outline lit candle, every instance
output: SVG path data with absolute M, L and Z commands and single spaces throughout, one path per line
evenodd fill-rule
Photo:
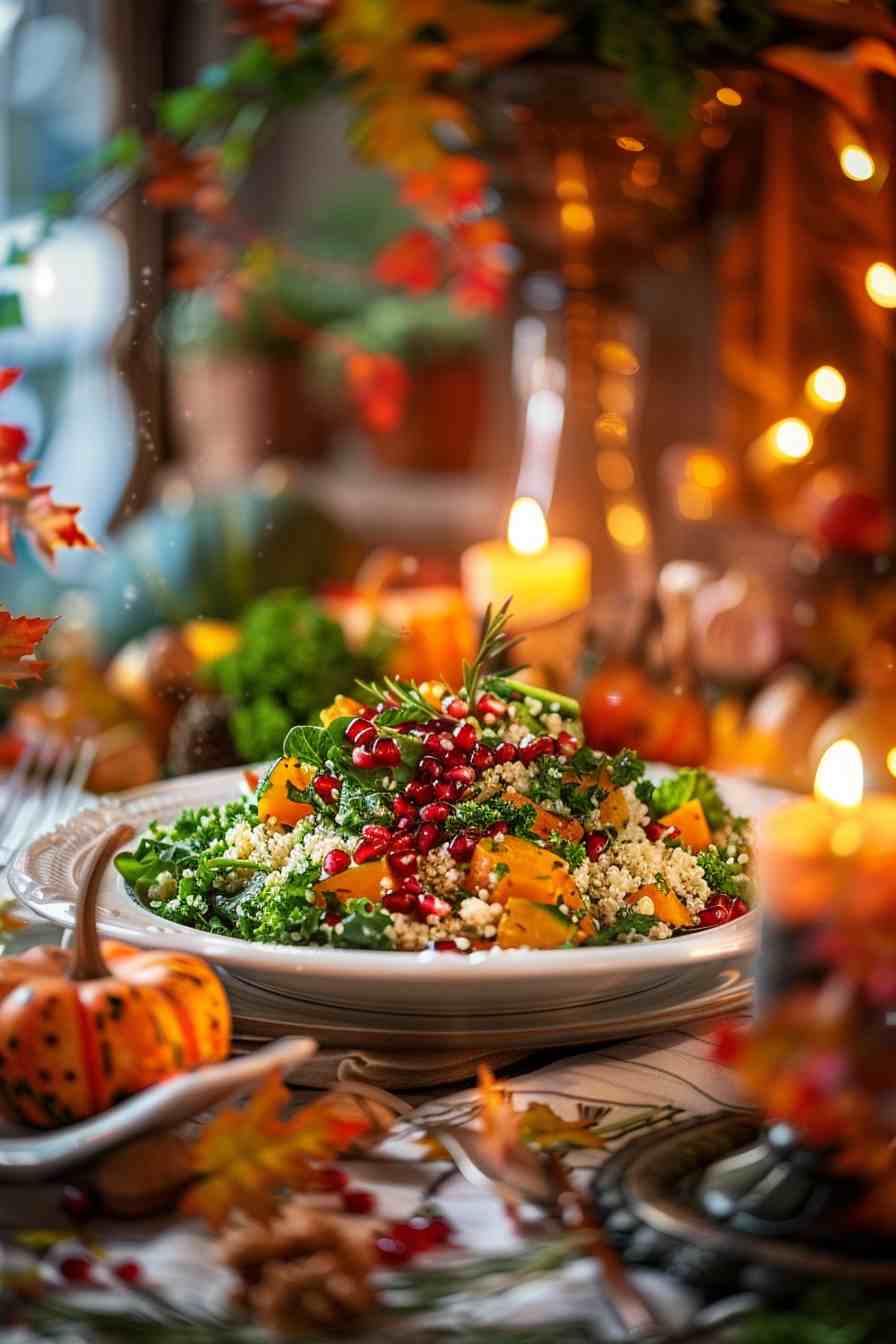
M 821 971 L 814 946 L 816 932 L 836 918 L 865 919 L 879 915 L 888 907 L 896 916 L 896 796 L 865 796 L 861 753 L 854 742 L 840 738 L 823 754 L 816 773 L 814 798 L 800 798 L 769 813 L 759 824 L 757 839 L 757 871 L 764 912 L 763 940 L 759 971 L 760 993 L 767 1000 L 800 981 L 816 978 Z
M 557 620 L 585 607 L 591 598 L 590 552 L 582 542 L 571 538 L 550 539 L 543 509 L 533 497 L 520 497 L 514 503 L 509 516 L 506 541 L 489 541 L 469 547 L 461 558 L 462 583 L 467 600 L 474 612 L 481 614 L 489 604 L 496 608 L 510 595 L 513 599 L 512 618 L 514 626 L 523 630 Z

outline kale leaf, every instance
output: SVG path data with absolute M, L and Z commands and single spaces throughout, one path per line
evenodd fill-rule
M 615 922 L 611 927 L 601 929 L 581 945 L 586 946 L 605 946 L 618 941 L 624 936 L 635 934 L 647 936 L 650 930 L 659 922 L 655 916 L 641 914 L 629 908 L 618 912 Z
M 655 785 L 650 805 L 653 816 L 664 816 L 693 799 L 700 801 L 710 830 L 718 830 L 731 820 L 731 815 L 720 795 L 715 781 L 707 771 L 701 768 L 685 768 Z
M 355 899 L 347 902 L 346 911 L 342 919 L 342 930 L 338 933 L 334 933 L 333 942 L 334 946 L 385 951 L 393 951 L 393 945 L 386 935 L 386 930 L 391 924 L 389 913 L 363 899 Z
M 446 821 L 445 828 L 449 834 L 468 829 L 487 831 L 489 827 L 499 822 L 506 826 L 507 833 L 526 838 L 533 837 L 532 826 L 536 817 L 536 810 L 531 804 L 517 805 L 504 798 L 491 798 L 480 802 L 471 800 L 458 803 Z

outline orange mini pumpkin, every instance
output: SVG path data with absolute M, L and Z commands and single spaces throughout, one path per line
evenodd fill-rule
M 77 917 L 73 956 L 58 949 L 33 949 L 20 957 L 0 959 L 0 1098 L 14 1118 L 42 1128 L 52 1128 L 89 1117 L 142 1090 L 188 1069 L 227 1058 L 230 1045 L 230 1011 L 224 988 L 210 967 L 198 957 L 172 951 L 141 952 L 122 943 L 98 941 L 95 913 L 99 876 L 114 852 L 134 833 L 131 827 L 118 827 L 98 842 Z

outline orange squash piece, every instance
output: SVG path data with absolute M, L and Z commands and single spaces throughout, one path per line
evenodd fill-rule
M 530 841 L 507 835 L 500 843 L 493 837 L 486 837 L 478 843 L 472 857 L 465 884 L 467 890 L 476 893 L 481 889 L 489 891 L 488 900 L 505 905 L 512 897 L 550 905 L 566 904 L 569 908 L 578 909 L 583 903 L 565 860 Z M 492 872 L 498 872 L 498 879 L 494 887 L 489 886 Z
M 353 899 L 364 899 L 375 905 L 381 901 L 385 891 L 390 890 L 394 887 L 394 880 L 385 858 L 363 864 L 349 867 L 339 874 L 326 878 L 315 884 L 315 892 L 323 896 L 333 898 L 343 904 Z M 388 882 L 388 886 L 381 885 L 385 878 Z
M 700 852 L 711 843 L 711 834 L 701 802 L 697 799 L 693 799 L 659 819 L 660 823 L 667 826 L 674 826 L 678 828 L 682 842 L 693 851 Z
M 654 884 L 646 884 L 626 897 L 626 904 L 635 905 L 643 897 L 649 897 L 653 903 L 655 916 L 663 922 L 675 927 L 690 927 L 694 922 L 692 916 L 676 895 L 670 891 L 665 891 Z
M 626 825 L 630 817 L 628 800 L 621 788 L 615 788 L 600 802 L 600 818 L 603 823 L 618 830 Z
M 259 787 L 258 794 L 258 812 L 261 820 L 273 817 L 283 825 L 292 827 L 301 819 L 313 813 L 314 809 L 310 804 L 295 801 L 288 796 L 288 785 L 292 784 L 294 788 L 302 790 L 308 787 L 315 773 L 314 768 L 302 764 L 293 758 L 283 756 L 270 769 Z
M 513 788 L 508 788 L 503 795 L 504 799 L 517 807 L 528 806 L 534 808 L 536 815 L 532 827 L 534 833 L 545 838 L 555 835 L 574 843 L 581 839 L 584 832 L 580 823 L 574 818 L 561 816 L 538 804 Z
M 518 897 L 509 898 L 499 923 L 496 940 L 499 947 L 506 948 L 528 947 L 534 949 L 547 950 L 559 948 L 577 940 L 577 927 L 563 913 L 552 905 Z
M 320 718 L 323 726 L 328 727 L 332 722 L 341 717 L 355 717 L 361 713 L 366 706 L 349 696 L 338 694 L 331 705 L 320 711 Z

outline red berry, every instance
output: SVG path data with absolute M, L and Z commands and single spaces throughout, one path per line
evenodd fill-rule
M 372 1192 L 361 1189 L 345 1189 L 342 1195 L 342 1207 L 348 1213 L 366 1215 L 372 1214 L 375 1208 L 376 1201 Z
M 404 792 L 405 796 L 418 806 L 425 804 L 432 800 L 433 794 L 433 790 L 432 785 L 422 780 L 413 780 L 406 785 Z
M 354 745 L 362 745 L 375 739 L 376 735 L 375 729 L 366 717 L 359 716 L 352 719 L 345 729 L 345 738 Z
M 372 747 L 372 752 L 379 764 L 385 766 L 394 766 L 401 763 L 401 753 L 398 745 L 392 738 L 376 737 Z
M 411 851 L 415 849 L 415 841 L 414 837 L 407 829 L 393 836 L 390 841 L 388 847 L 390 853 L 399 853 Z
M 387 1234 L 383 1234 L 375 1239 L 374 1244 L 381 1263 L 390 1266 L 399 1266 L 407 1263 L 412 1257 L 412 1252 L 402 1241 L 395 1237 Z
M 444 706 L 446 714 L 454 719 L 465 719 L 469 713 L 469 705 L 462 699 L 454 697 Z
M 520 758 L 524 764 L 530 764 L 542 756 L 555 753 L 555 740 L 547 735 L 533 738 L 525 739 L 520 748 Z
M 749 913 L 750 906 L 741 898 L 734 898 L 730 907 L 730 917 L 733 919 L 741 917 Z
M 728 922 L 730 918 L 730 908 L 726 905 L 719 904 L 714 906 L 708 906 L 699 914 L 698 919 L 699 924 L 703 927 L 712 927 L 724 924 Z
M 420 809 L 420 820 L 426 823 L 435 823 L 439 824 L 445 821 L 449 815 L 450 809 L 446 803 L 440 802 L 433 802 L 426 805 Z
M 68 1282 L 87 1282 L 91 1279 L 93 1265 L 91 1260 L 87 1257 L 82 1255 L 72 1254 L 63 1258 L 57 1266 L 59 1274 Z
M 396 822 L 396 831 L 400 832 L 405 831 L 412 830 L 416 823 L 416 818 L 406 817 L 399 817 Z
M 452 1228 L 445 1218 L 419 1215 L 393 1225 L 390 1231 L 394 1238 L 406 1245 L 412 1256 L 423 1254 L 446 1242 L 450 1237 Z
M 443 764 L 440 758 L 432 754 L 428 754 L 423 756 L 419 762 L 417 768 L 417 772 L 421 779 L 431 781 L 436 779 L 442 774 Z
M 502 764 L 512 762 L 516 760 L 518 756 L 518 749 L 514 744 L 507 742 L 503 742 L 495 749 L 495 759 L 498 764 Z
M 468 723 L 462 723 L 455 730 L 453 736 L 458 749 L 464 752 L 469 752 L 477 745 L 478 739 L 478 734 L 472 724 Z
M 503 717 L 506 713 L 507 707 L 504 701 L 490 693 L 485 693 L 479 697 L 476 703 L 476 708 L 477 714 L 483 717 L 488 714 L 490 714 L 497 718 Z
M 397 795 L 393 801 L 393 814 L 397 817 L 407 817 L 415 820 L 417 814 L 417 808 L 409 799 L 401 795 Z
M 329 875 L 336 875 L 344 871 L 350 865 L 350 857 L 346 851 L 337 848 L 328 852 L 323 861 L 322 866 L 324 871 Z
M 112 1273 L 121 1281 L 125 1283 L 136 1283 L 141 1279 L 142 1272 L 140 1264 L 134 1260 L 123 1260 L 112 1266 Z
M 337 776 L 329 774 L 318 774 L 313 781 L 313 789 L 325 803 L 333 803 L 338 796 L 341 786 L 341 781 Z
M 454 749 L 448 756 L 444 758 L 444 764 L 446 772 L 451 769 L 457 767 L 467 767 L 468 757 L 466 753 L 458 749 Z
M 327 1166 L 317 1170 L 316 1177 L 318 1188 L 323 1191 L 334 1192 L 342 1192 L 348 1185 L 349 1178 L 346 1172 L 336 1166 Z
M 665 828 L 664 836 L 664 840 L 669 841 L 679 838 L 681 833 L 679 828 L 671 825 Z
M 399 888 L 402 894 L 415 897 L 421 895 L 424 889 L 422 884 L 418 877 L 414 876 L 406 876 L 400 881 Z
M 447 952 L 457 953 L 459 950 L 456 943 L 453 939 L 441 939 L 434 942 L 433 947 L 436 952 L 444 953 Z
M 390 828 L 382 824 L 370 823 L 363 826 L 361 832 L 364 839 L 375 841 L 382 841 L 388 843 L 392 837 L 392 832 Z
M 416 907 L 415 895 L 399 890 L 386 893 L 383 897 L 382 902 L 383 908 L 392 913 L 410 914 Z
M 387 841 L 378 841 L 363 839 L 356 845 L 353 856 L 355 863 L 361 864 L 382 858 L 385 854 L 387 849 Z
M 418 858 L 416 852 L 400 851 L 398 852 L 390 852 L 388 856 L 388 864 L 392 872 L 397 876 L 402 877 L 412 875 L 417 870 Z
M 443 733 L 431 732 L 424 738 L 424 746 L 427 752 L 432 754 L 441 759 L 453 749 L 453 740 Z
M 437 801 L 453 801 L 455 797 L 455 786 L 450 782 L 444 781 L 440 781 L 434 785 L 434 796 Z
M 556 740 L 559 753 L 565 756 L 570 757 L 575 754 L 579 747 L 578 739 L 566 731 L 562 731 L 558 735 Z
M 658 822 L 650 822 L 644 828 L 646 838 L 651 841 L 657 841 L 665 834 L 665 827 Z
M 417 832 L 416 839 L 417 850 L 419 854 L 425 855 L 440 841 L 441 833 L 438 827 L 434 824 L 427 823 L 420 826 Z
M 585 843 L 586 853 L 589 859 L 593 861 L 597 859 L 605 850 L 609 843 L 609 837 L 607 833 L 603 831 L 600 831 L 589 834 L 586 838 Z
M 66 1185 L 63 1189 L 60 1201 L 61 1210 L 74 1222 L 86 1222 L 95 1210 L 95 1201 L 90 1191 L 81 1186 L 71 1185 Z
M 417 908 L 420 915 L 425 916 L 433 915 L 441 918 L 450 913 L 451 907 L 447 901 L 432 894 L 426 893 L 417 898 Z
M 467 860 L 472 856 L 479 838 L 479 833 L 469 831 L 457 833 L 447 846 L 452 858 L 462 862 Z
M 494 765 L 496 759 L 495 754 L 489 747 L 479 744 L 472 752 L 470 756 L 470 765 L 477 772 L 481 772 L 489 768 Z
M 380 707 L 366 706 L 360 712 L 359 716 L 367 720 L 371 720 L 375 719 L 380 711 Z
M 475 770 L 470 765 L 459 765 L 453 767 L 447 771 L 445 778 L 449 783 L 460 782 L 467 786 L 475 782 L 476 776 Z
M 487 834 L 491 836 L 505 838 L 508 828 L 508 822 L 504 820 L 499 820 L 490 824 L 487 829 Z
M 379 768 L 381 763 L 375 757 L 372 752 L 365 747 L 356 745 L 352 751 L 352 762 L 355 767 L 362 769 L 374 769 Z

